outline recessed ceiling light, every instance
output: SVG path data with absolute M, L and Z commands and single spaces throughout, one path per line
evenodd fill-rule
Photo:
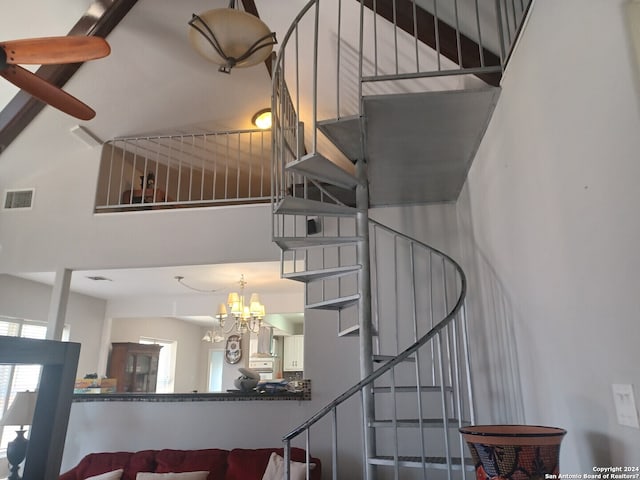
M 259 111 L 252 117 L 252 123 L 257 127 L 261 129 L 270 129 L 272 125 L 272 117 L 270 108 L 266 108 Z

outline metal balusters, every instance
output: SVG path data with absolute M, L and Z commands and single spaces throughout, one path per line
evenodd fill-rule
M 466 306 L 463 302 L 460 311 L 462 330 L 461 335 L 463 343 L 463 348 L 465 363 L 467 393 L 469 401 L 469 417 L 471 425 L 476 423 L 475 408 L 475 404 L 473 394 L 473 382 L 470 365 L 471 364 L 469 347 L 468 342 L 467 320 L 466 311 Z M 466 296 L 466 290 L 463 285 L 462 291 Z
M 475 0 L 476 22 L 478 45 L 480 64 L 481 67 L 485 67 L 485 61 L 484 48 L 482 38 L 482 33 L 480 23 L 480 12 L 479 7 L 478 0 Z
M 437 66 L 436 69 L 438 72 L 442 71 L 441 58 L 440 38 L 439 31 L 439 23 L 437 9 L 437 0 L 433 0 L 433 5 L 434 5 L 433 9 L 435 40 L 435 46 L 437 62 Z
M 115 139 L 104 145 L 96 198 L 96 212 L 132 211 L 157 207 L 213 205 L 217 203 L 245 203 L 266 202 L 269 198 L 265 189 L 271 179 L 266 177 L 265 163 L 270 161 L 269 147 L 271 132 L 259 130 L 243 130 L 239 131 Z M 260 135 L 260 142 L 255 141 L 256 135 Z M 210 194 L 205 191 L 210 183 Z M 218 192 L 220 186 L 225 192 Z M 155 181 L 150 181 L 152 174 Z M 139 178 L 144 182 L 141 186 Z
M 459 16 L 458 5 L 458 0 L 454 0 L 455 29 L 456 33 L 456 40 L 457 58 L 457 62 L 459 66 L 463 66 L 462 50 L 461 41 L 461 36 Z
M 359 394 L 362 414 L 363 478 L 369 478 L 372 471 L 367 465 L 367 452 L 373 456 L 375 437 L 370 436 L 369 396 L 375 380 L 386 374 L 392 377 L 388 389 L 393 395 L 392 437 L 396 440 L 392 456 L 395 460 L 394 477 L 401 478 L 405 460 L 400 462 L 398 438 L 405 423 L 397 396 L 408 388 L 399 382 L 405 372 L 398 365 L 410 358 L 415 362 L 415 378 L 418 407 L 418 427 L 426 427 L 424 420 L 434 406 L 422 393 L 439 390 L 445 457 L 449 461 L 448 475 L 451 479 L 452 459 L 449 418 L 458 418 L 458 424 L 476 420 L 472 397 L 466 322 L 463 301 L 466 291 L 464 275 L 449 257 L 386 227 L 380 227 L 374 222 L 371 227 L 374 232 L 370 261 L 374 262 L 373 270 L 356 274 L 371 279 L 374 295 L 365 302 L 375 310 L 372 314 L 377 330 L 377 353 L 382 355 L 388 347 L 397 356 L 362 380 L 286 437 L 286 442 L 305 432 L 308 437 L 311 428 L 323 417 L 330 414 L 333 422 L 331 437 L 333 478 L 338 478 L 337 433 L 337 410 L 347 398 Z M 282 44 L 274 70 L 274 76 L 280 75 L 274 95 L 281 103 L 281 121 L 276 123 L 274 138 L 281 146 L 274 151 L 274 175 L 283 175 L 274 198 L 279 201 L 289 194 L 306 199 L 317 194 L 322 202 L 335 203 L 337 199 L 315 180 L 310 181 L 304 175 L 283 173 L 286 164 L 303 157 L 301 123 L 308 125 L 312 153 L 318 153 L 317 125 L 318 119 L 318 74 L 319 32 L 337 31 L 337 43 L 333 52 L 336 60 L 335 83 L 336 88 L 335 113 L 338 119 L 348 111 L 343 104 L 348 96 L 340 70 L 348 55 L 346 47 L 358 41 L 342 26 L 349 3 L 335 0 L 330 15 L 319 15 L 320 1 L 311 0 L 295 20 Z M 395 0 L 389 1 L 390 19 L 387 25 L 377 17 L 380 0 L 366 2 L 373 5 L 373 38 L 366 44 L 373 47 L 373 58 L 365 60 L 373 66 L 374 76 L 363 78 L 364 24 L 364 0 L 360 1 L 359 45 L 353 48 L 358 56 L 358 101 L 362 98 L 363 82 L 382 80 L 388 81 L 437 76 L 501 71 L 502 65 L 493 65 L 484 45 L 488 32 L 484 31 L 485 19 L 481 22 L 478 0 L 468 6 L 476 13 L 472 19 L 459 15 L 458 0 L 453 0 L 453 25 L 450 39 L 457 53 L 450 53 L 444 40 L 449 33 L 444 23 L 447 17 L 445 2 L 432 1 L 435 58 L 431 65 L 420 60 L 425 45 L 419 42 L 419 7 L 414 0 L 407 6 L 413 9 L 413 17 L 400 18 L 400 4 Z M 335 251 L 338 266 L 342 266 L 344 247 L 322 247 L 312 259 L 304 248 L 304 268 L 319 265 L 323 268 L 333 268 Z M 311 215 L 302 212 L 297 220 L 284 214 L 275 215 L 276 234 L 292 233 L 302 239 L 309 236 L 304 225 Z M 295 68 L 286 78 L 296 82 L 296 99 L 286 104 L 285 66 L 285 52 L 295 48 Z M 322 219 L 323 231 L 318 237 L 347 236 L 342 219 L 324 215 Z M 408 335 L 400 335 L 399 315 L 409 311 L 400 294 L 409 295 L 413 308 L 408 320 L 413 322 L 413 339 Z M 410 285 L 399 288 L 399 277 L 405 275 L 398 261 L 400 250 L 406 248 L 410 251 Z M 302 104 L 308 106 L 311 113 L 307 118 L 295 118 L 295 148 L 288 143 L 289 108 L 297 116 Z M 478 59 L 476 64 L 464 57 L 463 41 L 466 32 L 467 38 L 477 37 Z M 323 301 L 336 284 L 338 295 L 350 284 L 340 276 L 336 282 L 322 280 L 320 288 Z M 306 58 L 299 58 L 298 36 L 306 33 L 313 43 L 313 54 Z M 416 252 L 425 250 L 426 278 L 418 287 Z M 386 254 L 394 257 L 393 273 L 382 279 L 379 263 Z M 311 71 L 312 91 L 306 99 L 302 94 L 300 71 Z M 408 41 L 414 42 L 407 51 L 415 50 L 415 62 L 406 70 L 403 62 L 408 57 L 398 50 L 406 47 Z M 392 248 L 382 249 L 377 237 L 378 229 L 392 235 Z M 427 462 L 426 449 L 430 447 L 421 431 L 421 454 L 423 474 L 426 478 Z M 458 63 L 472 66 L 451 68 L 441 56 L 457 55 Z M 308 11 L 314 26 L 306 31 L 297 26 Z M 384 39 L 379 37 L 384 31 L 391 48 L 381 54 L 379 50 Z M 293 249 L 293 270 L 297 271 L 297 252 Z M 388 312 L 382 313 L 381 308 L 389 310 L 395 307 L 395 315 L 391 319 Z M 324 22 L 328 18 L 337 25 L 319 25 L 319 18 Z M 498 31 L 500 45 L 504 47 L 503 31 Z M 392 330 L 383 342 L 380 337 L 387 329 Z M 508 28 L 503 19 L 498 19 L 499 28 Z M 511 24 L 512 9 L 506 16 Z M 335 68 L 323 63 L 322 69 Z M 413 28 L 406 25 L 406 21 L 413 23 Z M 424 327 L 429 333 L 422 334 Z
M 417 11 L 416 0 L 412 0 L 412 5 L 413 27 L 414 46 L 415 50 L 416 72 L 420 71 L 419 51 L 418 44 L 418 34 L 417 15 Z
M 331 408 L 332 416 L 332 480 L 338 480 L 338 434 L 337 407 Z
M 442 331 L 438 331 L 436 337 L 437 341 L 438 361 L 438 365 L 440 385 L 441 399 L 442 417 L 444 436 L 445 457 L 448 465 L 447 472 L 447 476 L 448 480 L 451 480 L 451 456 L 448 432 L 448 417 L 449 419 L 446 397 L 446 385 L 443 362 L 444 362 L 442 344 Z
M 336 118 L 341 118 L 340 101 L 340 69 L 339 67 L 341 63 L 341 30 L 342 24 L 341 20 L 342 12 L 342 0 L 338 0 L 337 25 L 337 41 L 336 50 L 337 62 L 338 68 L 336 68 Z

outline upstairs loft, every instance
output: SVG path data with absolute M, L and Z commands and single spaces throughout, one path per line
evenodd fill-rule
M 344 28 L 346 20 L 338 21 L 336 39 L 317 37 L 323 66 L 322 71 L 310 66 L 301 71 L 299 80 L 290 72 L 277 82 L 284 82 L 286 95 L 276 94 L 277 112 L 291 138 L 284 141 L 289 152 L 318 152 L 350 170 L 349 160 L 366 154 L 369 171 L 371 206 L 431 203 L 455 201 L 463 184 L 473 156 L 489 121 L 499 95 L 498 84 L 507 46 L 512 43 L 528 2 L 499 1 L 479 7 L 460 1 L 460 11 L 450 11 L 444 2 L 436 2 L 439 10 L 415 2 L 391 1 L 365 2 L 365 34 L 360 71 L 357 71 L 357 40 Z M 95 213 L 269 202 L 271 193 L 271 131 L 238 130 L 225 132 L 118 138 L 107 143 L 103 149 L 96 198 Z M 359 13 L 360 4 L 355 2 L 339 8 L 346 19 Z M 309 47 L 309 33 L 296 30 L 304 49 Z M 301 54 L 295 61 L 297 70 L 310 62 Z M 318 92 L 307 95 L 309 81 L 318 83 Z M 317 186 L 294 183 L 291 188 L 315 190 Z M 361 118 L 365 119 L 365 143 L 361 144 Z M 364 100 L 361 117 L 358 113 L 358 91 Z M 405 54 L 415 49 L 415 59 Z M 491 16 L 500 15 L 498 26 Z M 329 82 L 333 70 L 340 73 Z
M 265 203 L 270 201 L 270 172 L 271 130 L 240 130 L 234 131 L 185 135 L 154 136 L 116 139 L 103 145 L 97 188 L 95 213 L 137 211 L 141 210 L 229 205 L 252 203 Z

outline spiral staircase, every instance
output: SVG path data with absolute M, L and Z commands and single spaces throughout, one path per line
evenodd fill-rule
M 323 444 L 331 444 L 331 478 L 467 478 L 473 471 L 473 461 L 467 455 L 458 428 L 475 422 L 475 416 L 465 309 L 466 283 L 464 272 L 452 258 L 422 242 L 369 218 L 369 210 L 377 206 L 456 201 L 472 158 L 498 98 L 500 88 L 485 81 L 501 74 L 528 7 L 523 3 L 516 13 L 515 1 L 434 1 L 429 12 L 414 1 L 392 0 L 363 1 L 311 0 L 296 18 L 284 39 L 273 71 L 273 142 L 272 189 L 273 239 L 282 251 L 282 277 L 306 283 L 306 309 L 335 311 L 339 335 L 359 337 L 360 381 L 284 437 L 286 461 L 292 442 L 305 442 L 308 450 L 313 435 L 324 435 Z M 339 456 L 343 430 L 355 428 L 353 418 L 358 418 L 362 456 L 357 475 Z M 491 61 L 482 39 L 490 36 L 480 27 L 488 21 L 480 14 L 487 5 L 491 6 L 499 54 Z M 470 58 L 463 37 L 477 46 Z M 463 24 L 477 25 L 475 37 L 464 30 Z M 403 56 L 408 50 L 416 52 L 408 62 Z M 436 79 L 436 88 L 421 82 Z M 464 3 L 472 12 L 460 13 Z M 450 77 L 457 79 L 449 84 L 441 79 Z M 335 79 L 329 89 L 326 78 Z

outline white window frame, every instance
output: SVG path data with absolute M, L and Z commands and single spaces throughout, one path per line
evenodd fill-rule
M 175 389 L 176 358 L 177 354 L 178 342 L 175 340 L 160 339 L 151 337 L 141 336 L 138 341 L 142 344 L 156 344 L 164 346 L 160 351 L 160 355 L 158 364 L 157 381 L 157 385 L 161 378 L 160 375 L 160 365 L 163 364 L 164 359 L 163 350 L 165 355 L 168 350 L 170 350 L 170 358 L 168 359 L 169 367 L 168 377 L 166 383 L 166 388 L 162 388 L 160 392 L 156 386 L 156 393 L 174 393 Z
M 224 348 L 209 348 L 207 354 L 207 363 L 208 367 L 207 372 L 207 392 L 220 392 L 222 389 L 222 385 L 224 381 L 223 373 L 224 369 Z M 221 353 L 220 380 L 220 386 L 216 389 L 212 389 L 211 381 L 213 370 L 212 353 Z

